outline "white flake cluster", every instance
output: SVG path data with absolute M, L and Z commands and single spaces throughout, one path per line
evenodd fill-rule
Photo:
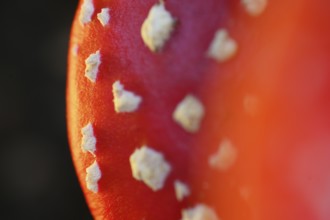
M 163 188 L 165 181 L 171 170 L 171 166 L 164 158 L 162 154 L 147 146 L 142 146 L 140 149 L 136 149 L 129 159 L 131 167 L 133 177 L 137 180 L 142 181 L 154 191 L 157 191 Z
M 182 219 L 180 220 L 219 220 L 219 219 L 215 211 L 211 208 L 204 204 L 197 204 L 195 207 L 183 210 L 182 213 Z
M 142 100 L 143 99 L 139 96 L 130 91 L 125 90 L 123 85 L 119 82 L 121 81 L 117 81 L 115 82 L 114 82 L 112 87 L 113 95 L 114 99 L 113 99 L 115 110 L 118 113 L 129 112 L 133 112 L 137 110 Z
M 102 176 L 101 173 L 98 163 L 95 160 L 94 163 L 89 166 L 86 170 L 86 181 L 87 189 L 95 193 L 99 192 L 98 191 L 98 182 Z
M 226 171 L 231 167 L 233 166 L 236 161 L 237 157 L 237 150 L 233 145 L 229 139 L 224 139 L 220 144 L 218 151 L 213 155 L 209 158 L 209 165 L 212 167 L 217 169 L 221 171 Z
M 86 77 L 93 83 L 97 82 L 96 81 L 97 75 L 98 75 L 99 67 L 101 63 L 101 57 L 100 52 L 99 50 L 94 53 L 91 54 L 85 61 L 85 66 L 86 64 L 85 71 L 85 77 Z
M 90 22 L 91 20 L 91 18 L 94 12 L 94 9 L 93 0 L 84 0 L 81 6 L 81 12 L 80 10 L 79 20 L 82 25 L 84 25 Z
M 96 139 L 94 135 L 93 125 L 90 123 L 89 122 L 86 126 L 81 129 L 82 138 L 81 147 L 82 151 L 85 152 L 89 152 L 93 155 L 95 156 L 96 146 Z
M 101 12 L 97 14 L 97 19 L 99 20 L 103 27 L 107 25 L 110 19 L 110 9 L 108 8 L 104 8 L 100 10 L 102 11 Z
M 199 130 L 201 122 L 204 116 L 205 112 L 203 104 L 195 96 L 191 95 L 187 95 L 176 107 L 174 111 L 172 116 L 175 122 L 176 122 L 183 127 L 186 131 L 191 133 L 195 133 Z
M 249 15 L 254 16 L 258 16 L 263 13 L 266 8 L 268 1 L 269 0 L 242 0 L 242 3 L 246 10 Z
M 151 8 L 147 17 L 143 23 L 141 29 L 141 35 L 143 40 L 145 44 L 150 50 L 154 52 L 162 49 L 164 45 L 169 38 L 174 28 L 175 20 L 170 13 L 166 10 L 163 2 L 162 2 L 155 5 Z
M 235 40 L 230 37 L 227 30 L 225 29 L 219 29 L 215 34 L 215 35 L 211 43 L 207 52 L 207 56 L 214 59 L 219 62 L 223 62 L 227 61 L 235 55 L 237 51 L 238 47 L 238 46 Z
M 174 183 L 175 194 L 178 201 L 182 201 L 184 198 L 190 195 L 190 190 L 188 186 L 184 183 L 178 180 L 177 179 Z

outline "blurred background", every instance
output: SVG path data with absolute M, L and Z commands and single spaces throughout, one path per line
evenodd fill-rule
M 78 0 L 36 0 L 30 1 L 13 0 L 9 1 L 2 1 L 0 9 L 1 38 L 0 81 L 0 190 L 0 219 L 65 219 L 91 219 L 76 177 L 70 155 L 66 133 L 65 110 L 66 60 L 68 43 L 71 24 L 74 15 Z

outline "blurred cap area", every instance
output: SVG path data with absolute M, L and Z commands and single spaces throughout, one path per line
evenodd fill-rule
M 0 219 L 9 219 L 58 220 L 93 219 L 90 215 L 76 176 L 70 155 L 67 138 L 65 115 L 65 95 L 67 54 L 69 37 L 71 25 L 78 2 L 78 0 L 37 0 L 31 1 L 17 0 L 1 1 L 0 14 L 1 33 L 0 86 L 0 190 Z

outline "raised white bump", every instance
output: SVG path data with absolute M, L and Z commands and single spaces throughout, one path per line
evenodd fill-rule
M 210 156 L 209 161 L 209 165 L 212 167 L 217 169 L 221 171 L 226 171 L 235 164 L 237 157 L 237 149 L 233 146 L 232 142 L 228 139 L 224 139 L 220 144 L 218 151 L 213 155 Z
M 183 127 L 186 131 L 191 133 L 195 133 L 199 130 L 201 122 L 204 116 L 205 112 L 204 107 L 202 103 L 199 99 L 192 95 L 187 95 L 176 107 L 174 111 L 172 116 L 174 121 L 176 122 Z
M 82 25 L 84 25 L 90 22 L 91 20 L 91 18 L 94 12 L 94 9 L 93 0 L 84 0 L 81 6 L 81 12 L 80 10 L 79 20 Z
M 97 193 L 99 188 L 98 187 L 98 182 L 101 178 L 102 175 L 98 164 L 95 159 L 94 163 L 89 166 L 86 170 L 86 180 L 85 178 L 87 189 L 95 193 Z
M 97 14 L 97 19 L 99 20 L 103 27 L 107 25 L 110 19 L 110 9 L 108 8 L 102 8 L 100 13 Z
M 195 207 L 182 210 L 182 219 L 180 220 L 219 220 L 219 219 L 214 209 L 204 204 L 197 204 Z
M 252 95 L 249 94 L 244 97 L 243 104 L 244 109 L 245 113 L 246 113 L 251 116 L 256 116 L 258 114 L 259 110 L 259 104 L 260 106 L 259 100 L 256 96 Z
M 142 100 L 143 99 L 139 96 L 130 91 L 125 90 L 123 85 L 119 82 L 121 81 L 117 81 L 115 82 L 114 82 L 112 87 L 113 95 L 114 99 L 113 99 L 115 111 L 118 113 L 129 112 L 133 112 L 137 110 Z
M 87 77 L 91 82 L 95 83 L 97 78 L 98 73 L 100 64 L 101 64 L 101 57 L 100 52 L 99 50 L 94 53 L 90 54 L 90 55 L 85 61 L 85 66 L 86 64 L 85 71 L 85 77 Z
M 71 51 L 74 56 L 77 56 L 78 54 L 79 48 L 78 44 L 74 44 L 72 47 Z
M 164 45 L 169 38 L 174 28 L 175 20 L 170 13 L 166 10 L 163 2 L 159 2 L 161 3 L 156 4 L 151 8 L 147 17 L 143 23 L 141 29 L 141 35 L 143 40 L 145 44 L 150 50 L 154 52 L 162 49 Z
M 93 126 L 91 123 L 88 123 L 86 126 L 81 129 L 82 138 L 81 147 L 82 151 L 85 152 L 89 152 L 93 155 L 95 156 L 96 146 L 96 139 L 94 135 Z
M 251 191 L 247 186 L 243 186 L 239 188 L 239 192 L 242 198 L 247 201 L 250 199 L 251 195 Z
M 143 146 L 139 149 L 136 149 L 129 159 L 133 176 L 135 179 L 143 182 L 154 191 L 158 191 L 158 190 L 162 189 L 169 174 L 171 170 L 171 166 L 164 158 L 163 154 L 147 146 Z
M 220 29 L 218 30 L 217 30 L 213 39 L 209 47 L 207 52 L 207 56 L 214 59 L 219 62 L 223 62 L 227 61 L 233 57 L 237 52 L 238 46 L 235 40 L 230 37 L 228 31 L 225 29 Z
M 181 201 L 186 197 L 190 195 L 190 190 L 187 184 L 184 183 L 178 180 L 177 179 L 174 183 L 175 194 L 178 201 Z
M 258 16 L 264 12 L 268 3 L 268 0 L 241 0 L 243 5 L 244 6 L 247 13 L 252 16 Z

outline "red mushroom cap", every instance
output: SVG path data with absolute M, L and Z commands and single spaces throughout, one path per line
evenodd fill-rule
M 89 206 L 95 219 L 194 220 L 279 219 L 330 220 L 329 204 L 330 200 L 329 173 L 330 159 L 329 118 L 330 112 L 329 97 L 330 43 L 329 0 L 297 0 L 285 1 L 249 0 L 157 1 L 81 0 L 73 24 L 70 44 L 67 93 L 67 115 L 69 139 L 76 171 Z

